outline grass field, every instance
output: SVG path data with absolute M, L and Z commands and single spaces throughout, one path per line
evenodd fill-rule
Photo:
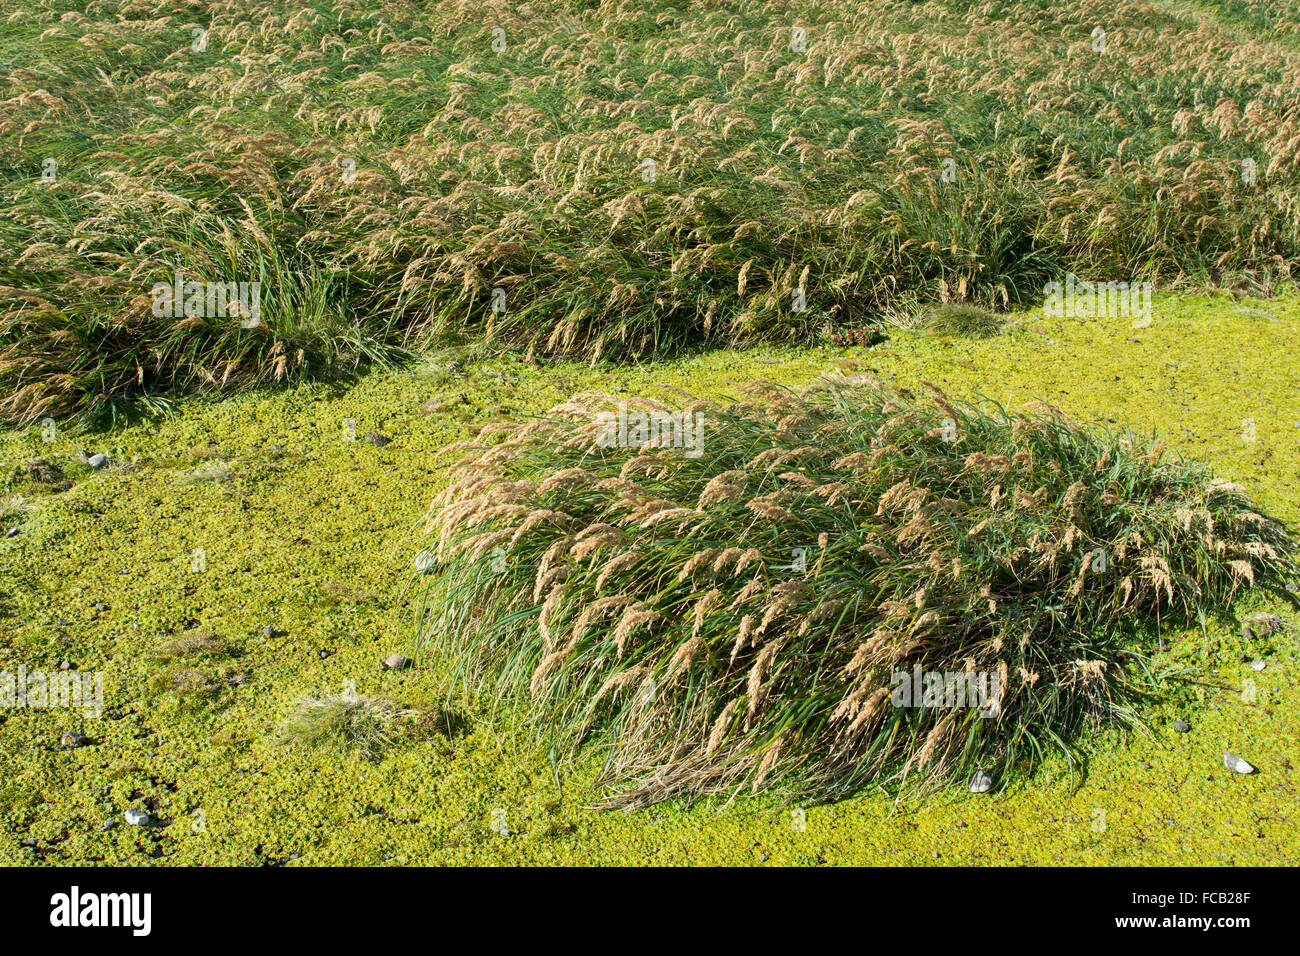
M 1285 521 L 1300 519 L 1300 416 L 1288 363 L 1258 358 L 1291 354 L 1300 343 L 1300 302 L 1293 296 L 1264 302 L 1217 298 L 1159 298 L 1151 328 L 1018 316 L 1001 336 L 978 341 L 908 331 L 873 349 L 785 348 L 709 352 L 644 368 L 593 368 L 581 363 L 529 363 L 514 355 L 479 359 L 443 354 L 404 371 L 371 375 L 350 388 L 312 386 L 185 401 L 174 418 L 45 442 L 38 427 L 4 433 L 0 453 L 24 506 L 4 518 L 22 532 L 0 543 L 5 666 L 56 667 L 61 658 L 105 675 L 105 718 L 86 721 L 87 747 L 58 748 L 68 712 L 8 713 L 0 727 L 0 759 L 5 767 L 0 854 L 6 862 L 328 863 L 545 862 L 1294 864 L 1297 803 L 1293 745 L 1300 727 L 1295 631 L 1247 642 L 1233 618 L 1167 637 L 1171 665 L 1195 667 L 1200 679 L 1144 710 L 1154 736 L 1101 737 L 1074 791 L 1065 762 L 1051 759 L 998 794 L 970 795 L 962 787 L 919 802 L 876 793 L 807 808 L 765 796 L 688 807 L 670 802 L 630 814 L 584 808 L 596 798 L 582 769 L 556 777 L 545 754 L 481 698 L 444 698 L 446 662 L 412 652 L 411 558 L 420 542 L 414 526 L 446 479 L 444 447 L 479 423 L 519 418 L 593 386 L 663 396 L 661 383 L 726 396 L 757 376 L 799 384 L 834 369 L 868 369 L 903 384 L 929 379 L 953 395 L 985 394 L 1015 408 L 1043 398 L 1088 421 L 1124 420 L 1140 433 L 1157 430 L 1175 452 L 1206 459 Z M 277 733 L 299 698 L 340 690 L 350 678 L 358 689 L 422 711 L 380 762 L 277 745 Z M 198 625 L 227 645 L 192 657 L 160 656 L 160 650 Z M 64 492 L 25 477 L 20 462 L 55 464 L 74 484 Z M 99 829 L 128 807 L 147 808 L 165 827 Z M 1225 748 L 1250 760 L 1261 772 L 1243 777 L 1223 770 Z M 417 658 L 412 670 L 383 671 L 380 660 L 402 650 Z M 1238 616 L 1266 607 L 1294 621 L 1286 602 L 1248 602 Z M 91 471 L 81 452 L 110 454 L 107 470 Z M 1256 422 L 1256 442 L 1243 441 L 1242 419 Z M 206 571 L 191 571 L 195 548 L 206 551 Z M 380 432 L 391 445 L 345 440 Z M 1241 695 L 1247 678 L 1258 684 L 1254 702 Z M 1193 724 L 1189 735 L 1171 732 L 1178 717 Z
M 0 284 L 9 292 L 0 319 L 0 410 L 22 422 L 83 412 L 111 415 L 132 397 L 157 409 L 172 387 L 217 389 L 336 373 L 462 332 L 554 355 L 648 357 L 688 343 L 806 342 L 872 325 L 927 301 L 1036 304 L 1046 281 L 1070 271 L 1086 279 L 1227 285 L 1265 293 L 1290 278 L 1300 245 L 1297 182 L 1300 154 L 1300 60 L 1295 3 L 930 2 L 718 3 L 258 3 L 47 2 L 1 6 L 0 140 L 11 159 L 1 171 Z M 154 283 L 260 283 L 259 326 L 175 304 L 177 315 L 155 315 Z
M 1294 864 L 1299 717 L 1294 547 L 1282 525 L 1299 522 L 1300 3 L 1295 0 L 797 0 L 550 2 L 0 0 L 0 673 L 102 675 L 104 712 L 0 707 L 0 863 L 519 863 Z M 633 444 L 592 452 L 588 422 L 539 424 L 542 415 L 586 414 L 592 393 L 675 406 L 698 397 L 723 426 L 697 463 Z M 994 720 L 884 708 L 883 676 L 903 664 L 1005 677 L 1008 709 Z M 796 582 L 768 572 L 805 530 L 823 552 Z M 796 390 L 830 378 L 870 390 L 752 398 L 757 381 Z M 508 574 L 485 570 L 486 549 L 501 541 L 528 558 Z M 461 467 L 464 442 L 511 439 Z M 658 696 L 648 712 L 623 695 L 645 679 Z M 1232 773 L 1225 750 L 1255 769 Z M 967 792 L 987 768 L 991 791 Z

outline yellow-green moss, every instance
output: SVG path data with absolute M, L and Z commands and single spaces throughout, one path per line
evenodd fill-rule
M 1207 459 L 1285 521 L 1300 520 L 1300 406 L 1295 377 L 1300 298 L 1247 303 L 1217 298 L 1160 298 L 1151 328 L 1133 329 L 1128 320 L 1046 320 L 1022 314 L 1001 335 L 978 341 L 902 332 L 875 349 L 814 349 L 708 353 L 645 367 L 534 366 L 515 356 L 463 361 L 463 373 L 442 357 L 411 370 L 369 376 L 350 387 L 313 387 L 183 402 L 178 416 L 106 434 L 62 434 L 47 444 L 38 428 L 0 433 L 5 518 L 20 534 L 0 540 L 0 669 L 54 669 L 66 657 L 84 672 L 105 671 L 105 716 L 84 721 L 91 745 L 60 750 L 58 735 L 80 724 L 69 712 L 0 711 L 0 861 L 8 863 L 431 863 L 994 863 L 1255 864 L 1296 863 L 1297 629 L 1247 648 L 1234 630 L 1214 623 L 1174 645 L 1189 659 L 1204 659 L 1224 688 L 1189 714 L 1165 703 L 1149 714 L 1159 738 L 1105 742 L 1072 793 L 1068 768 L 1050 763 L 997 797 L 952 793 L 918 805 L 875 794 L 802 811 L 762 798 L 688 809 L 668 805 L 631 815 L 584 809 L 584 779 L 557 781 L 544 756 L 507 726 L 485 724 L 480 702 L 441 699 L 439 663 L 413 654 L 406 588 L 413 550 L 407 533 L 445 479 L 443 449 L 473 423 L 539 412 L 584 387 L 653 394 L 659 382 L 718 397 L 758 377 L 796 385 L 835 368 L 869 370 L 905 385 L 927 378 L 955 394 L 982 393 L 1006 405 L 1048 400 L 1081 417 L 1158 431 L 1176 451 Z M 430 713 L 448 705 L 460 720 L 417 724 L 380 762 L 275 745 L 275 731 L 298 698 L 341 689 L 349 678 L 357 688 Z M 196 622 L 224 641 L 220 658 L 183 661 L 216 683 L 214 694 L 178 694 L 157 678 L 172 666 L 158 648 Z M 67 491 L 17 475 L 13 467 L 37 459 L 55 462 L 75 485 Z M 122 811 L 149 802 L 165 825 L 145 831 L 122 824 Z M 1261 769 L 1247 778 L 1226 772 L 1220 758 L 1228 746 Z M 417 656 L 413 670 L 381 670 L 381 659 L 396 650 Z M 92 472 L 81 454 L 109 453 L 110 467 Z M 1248 649 L 1269 663 L 1258 673 L 1237 660 Z M 1176 715 L 1194 724 L 1189 735 L 1164 730 Z M 1248 677 L 1259 687 L 1254 704 L 1237 692 Z M 228 465 L 229 479 L 213 480 L 209 460 Z M 374 431 L 393 439 L 383 449 L 361 439 Z M 190 570 L 196 548 L 206 552 L 206 571 Z M 507 836 L 493 830 L 494 809 L 503 812 Z M 1243 440 L 1243 421 L 1254 421 L 1254 443 Z

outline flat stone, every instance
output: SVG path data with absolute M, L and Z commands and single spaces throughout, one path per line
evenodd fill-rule
M 142 810 L 135 808 L 128 808 L 124 814 L 124 818 L 129 825 L 136 826 L 145 826 L 152 822 L 148 813 Z
M 88 464 L 93 468 L 98 469 L 105 467 L 108 463 L 108 457 L 102 453 L 91 456 L 88 460 Z
M 411 663 L 410 659 L 404 655 L 398 654 L 392 654 L 383 660 L 383 667 L 386 669 L 401 670 L 409 667 Z

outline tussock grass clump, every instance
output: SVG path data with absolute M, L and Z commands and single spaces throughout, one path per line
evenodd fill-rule
M 279 739 L 282 744 L 357 753 L 371 760 L 378 760 L 396 738 L 397 721 L 412 714 L 387 698 L 350 693 L 306 697 L 297 703 L 281 730 Z
M 1142 663 L 1156 624 L 1190 620 L 1228 606 L 1244 588 L 1269 586 L 1296 572 L 1293 546 L 1282 525 L 1254 511 L 1241 489 L 1134 437 L 1085 430 L 1054 408 L 1011 414 L 995 406 L 953 403 L 935 388 L 933 403 L 888 390 L 873 379 L 838 379 L 799 394 L 761 385 L 751 401 L 725 405 L 690 403 L 685 410 L 705 416 L 701 455 L 654 440 L 613 448 L 599 413 L 613 398 L 585 394 L 555 409 L 550 420 L 485 427 L 429 513 L 422 618 L 422 640 L 454 659 L 459 680 L 493 693 L 535 725 L 566 758 L 589 746 L 605 752 L 600 784 L 615 787 L 610 805 L 637 806 L 668 797 L 775 788 L 805 797 L 831 798 L 870 784 L 930 786 L 963 779 L 977 767 L 994 773 L 1058 748 L 1073 756 L 1087 730 L 1139 724 L 1136 705 L 1150 683 Z M 980 709 L 893 706 L 894 674 L 971 672 L 997 679 L 987 718 Z M 665 406 L 647 401 L 642 410 L 663 415 Z

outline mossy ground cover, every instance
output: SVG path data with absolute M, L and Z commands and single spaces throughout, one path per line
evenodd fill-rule
M 664 397 L 660 384 L 721 398 L 759 377 L 797 386 L 833 369 L 868 371 L 905 388 L 927 378 L 957 397 L 982 394 L 1015 408 L 1041 398 L 1083 419 L 1158 431 L 1174 452 L 1206 459 L 1221 476 L 1241 482 L 1264 509 L 1294 525 L 1300 518 L 1300 409 L 1293 356 L 1300 345 L 1300 298 L 1242 301 L 1226 297 L 1157 299 L 1152 326 L 1134 330 L 1126 320 L 1045 320 L 1017 314 L 999 336 L 975 340 L 899 331 L 877 348 L 715 351 L 642 367 L 528 362 L 518 355 L 446 355 L 352 383 L 183 401 L 176 416 L 102 433 L 65 433 L 46 443 L 39 427 L 0 433 L 6 527 L 19 532 L 0 541 L 0 669 L 56 670 L 60 659 L 104 676 L 105 716 L 85 721 L 86 747 L 60 749 L 59 734 L 80 725 L 67 711 L 7 710 L 0 721 L 0 859 L 7 863 L 331 864 L 336 863 L 954 863 L 1294 864 L 1300 691 L 1296 688 L 1297 615 L 1281 603 L 1242 606 L 1240 614 L 1267 608 L 1293 623 L 1290 632 L 1247 640 L 1233 621 L 1207 621 L 1205 631 L 1168 635 L 1170 659 L 1199 668 L 1200 681 L 1146 711 L 1155 736 L 1098 740 L 1082 778 L 1051 762 L 993 795 L 950 791 L 921 802 L 875 792 L 824 806 L 796 807 L 765 797 L 686 808 L 669 802 L 631 815 L 585 808 L 593 796 L 579 773 L 558 777 L 528 737 L 487 716 L 488 701 L 444 697 L 444 662 L 419 654 L 410 670 L 381 669 L 385 655 L 411 650 L 413 527 L 446 481 L 444 448 L 478 424 L 538 413 L 587 387 Z M 419 711 L 379 761 L 279 744 L 277 730 L 303 696 L 343 691 L 345 683 Z M 1222 767 L 1225 748 L 1250 760 L 1261 772 L 1239 777 Z M 120 822 L 126 807 L 147 808 L 160 825 L 135 829 Z M 56 465 L 73 487 L 60 491 L 49 473 L 23 467 L 39 459 Z M 95 472 L 81 452 L 107 452 L 110 466 Z M 177 643 L 200 628 L 219 639 Z M 1176 716 L 1192 723 L 1189 735 L 1169 729 Z M 383 448 L 363 439 L 372 432 L 392 439 Z M 1258 687 L 1253 703 L 1240 693 L 1248 679 Z M 206 570 L 193 571 L 195 549 L 205 552 Z

